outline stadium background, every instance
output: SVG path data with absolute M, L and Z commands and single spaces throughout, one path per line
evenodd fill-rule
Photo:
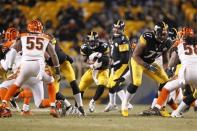
M 125 30 L 126 35 L 129 37 L 131 43 L 133 42 L 137 43 L 138 38 L 141 33 L 152 28 L 156 22 L 163 20 L 172 27 L 180 28 L 182 26 L 189 25 L 193 27 L 196 32 L 197 28 L 197 1 L 195 0 L 122 0 L 15 0 L 0 0 L 0 28 L 6 29 L 13 26 L 24 32 L 27 21 L 29 20 L 39 18 L 44 23 L 46 31 L 56 37 L 62 49 L 74 59 L 74 66 L 78 80 L 79 81 L 81 76 L 87 67 L 81 62 L 80 50 L 80 46 L 83 42 L 84 35 L 91 30 L 99 32 L 100 38 L 106 41 L 109 37 L 112 22 L 118 19 L 123 19 L 126 25 Z M 142 89 L 138 90 L 138 94 L 134 101 L 136 103 L 149 103 L 154 95 L 156 84 L 145 76 L 144 78 L 144 82 L 146 86 L 142 85 Z M 64 88 L 69 86 L 64 80 L 61 84 L 61 91 L 69 97 L 73 97 L 70 88 Z M 95 88 L 93 88 L 85 93 L 86 98 L 90 98 L 94 94 Z M 107 99 L 107 89 L 102 97 L 103 103 Z

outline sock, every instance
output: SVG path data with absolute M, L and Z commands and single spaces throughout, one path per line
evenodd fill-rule
M 127 106 L 129 101 L 134 97 L 135 93 L 132 94 L 127 91 L 126 90 L 126 94 L 124 100 L 122 102 L 122 110 L 127 110 L 129 108 Z
M 100 98 L 104 91 L 105 86 L 103 85 L 98 85 L 96 92 L 93 98 L 94 101 L 96 101 Z
M 157 104 L 154 106 L 156 107 L 160 109 L 161 109 L 161 108 L 167 100 L 168 94 L 169 96 L 169 91 L 165 88 L 163 88 L 161 92 L 159 98 L 158 96 Z
M 14 84 L 9 87 L 7 92 L 2 102 L 7 103 L 10 99 L 13 95 L 14 96 L 15 93 L 19 87 L 20 86 L 18 86 Z
M 50 100 L 48 99 L 43 99 L 39 107 L 42 108 L 50 107 Z
M 113 105 L 117 105 L 116 102 L 116 98 L 117 94 L 115 92 L 114 94 L 114 101 Z
M 72 89 L 73 93 L 73 95 L 80 93 L 80 91 L 77 83 L 75 79 L 74 81 L 70 82 L 70 85 Z
M 83 104 L 82 100 L 81 93 L 76 94 L 74 95 L 75 99 L 76 102 L 78 107 L 83 106 Z
M 54 83 L 49 83 L 48 86 L 48 94 L 50 102 L 51 107 L 52 106 L 55 106 L 55 99 L 56 95 L 55 88 L 53 84 Z
M 83 99 L 84 91 L 82 91 L 80 92 L 81 96 L 81 101 Z M 78 107 L 78 105 L 75 99 L 75 107 Z
M 114 105 L 114 99 L 115 93 L 109 93 L 109 103 L 112 105 Z
M 22 92 L 19 93 L 18 98 L 22 98 L 20 99 L 25 98 L 31 98 L 33 95 L 31 91 L 29 89 L 25 88 Z
M 66 99 L 65 98 L 64 102 L 66 106 L 67 107 L 71 106 L 70 102 Z
M 152 110 L 155 106 L 157 102 L 157 99 L 159 98 L 154 98 L 152 104 L 151 103 L 151 108 Z
M 29 105 L 25 104 L 23 104 L 23 106 L 22 110 L 26 112 L 30 110 L 29 107 Z
M 8 88 L 0 88 L 0 98 L 2 101 L 5 96 L 8 90 L 6 89 Z
M 114 105 L 114 103 L 115 91 L 116 87 L 111 87 L 113 88 L 109 88 L 109 103 L 112 105 Z
M 187 107 L 187 103 L 186 105 L 184 101 L 182 101 L 176 110 L 176 112 L 179 112 L 180 113 L 183 109 Z
M 125 91 L 123 90 L 121 90 L 117 92 L 118 95 L 122 102 L 124 99 L 125 95 Z

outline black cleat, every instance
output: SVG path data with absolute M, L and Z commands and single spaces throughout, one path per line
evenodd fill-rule
M 151 108 L 147 110 L 145 110 L 143 111 L 143 115 L 150 116 L 161 116 L 160 110 L 158 108 L 154 107 L 154 108 L 151 109 Z
M 16 111 L 20 111 L 20 109 L 17 103 L 16 104 L 16 100 L 13 98 L 14 99 L 10 99 L 10 105 L 12 108 L 18 110 Z
M 80 106 L 79 108 L 78 106 L 79 113 L 84 116 L 86 116 L 86 114 L 82 106 Z

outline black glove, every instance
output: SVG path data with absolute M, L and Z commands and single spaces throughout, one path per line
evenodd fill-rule
M 124 77 L 120 77 L 120 78 L 114 80 L 115 82 L 120 83 L 125 81 L 125 78 Z
M 154 73 L 156 73 L 158 70 L 159 69 L 155 66 L 151 64 L 144 63 L 144 67 L 148 70 Z
M 167 74 L 170 79 L 174 74 L 174 73 L 172 69 L 173 68 L 167 68 L 165 71 Z
M 55 78 L 58 82 L 61 81 L 61 80 L 60 67 L 58 66 L 59 67 L 55 67 L 55 77 L 54 75 Z
M 67 54 L 67 60 L 72 64 L 73 63 L 73 59 L 69 56 Z

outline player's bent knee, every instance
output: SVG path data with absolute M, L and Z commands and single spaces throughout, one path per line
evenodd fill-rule
M 127 87 L 127 91 L 132 94 L 135 93 L 136 93 L 138 86 L 131 84 Z

